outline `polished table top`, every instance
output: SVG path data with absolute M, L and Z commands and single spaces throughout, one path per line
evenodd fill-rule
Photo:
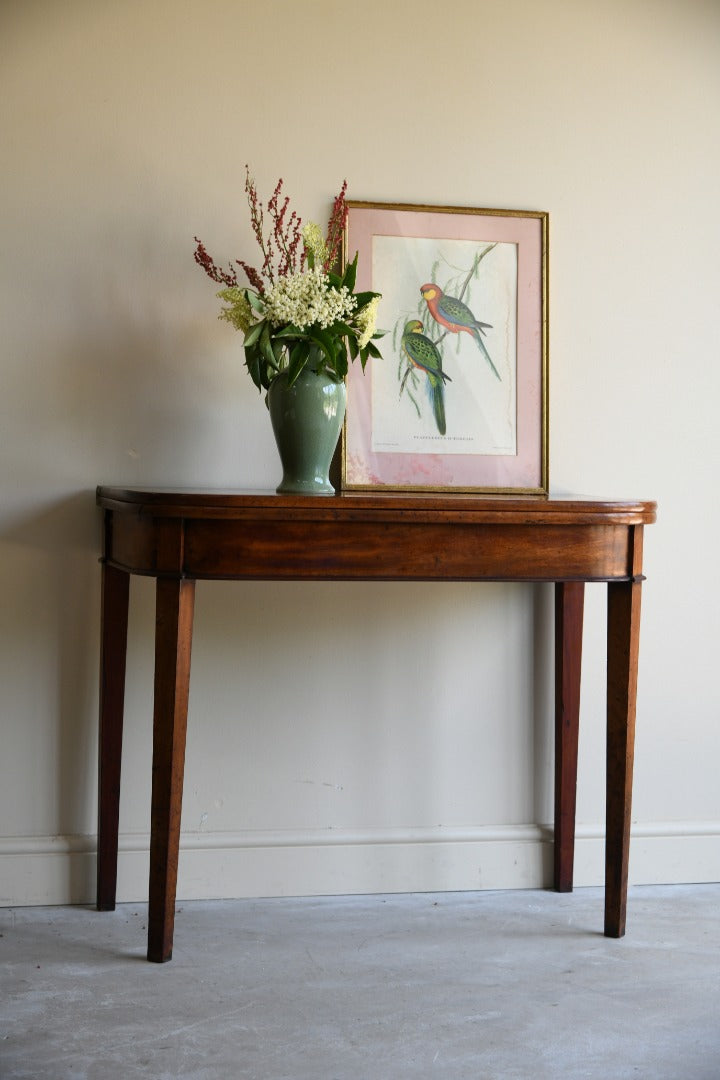
M 577 521 L 603 520 L 629 524 L 649 524 L 655 520 L 656 502 L 633 499 L 610 499 L 571 494 L 549 495 L 502 495 L 445 491 L 402 492 L 382 489 L 370 491 L 342 491 L 333 496 L 280 495 L 268 490 L 236 489 L 219 489 L 101 485 L 97 489 L 98 505 L 114 508 L 137 508 L 145 512 L 151 511 L 169 516 L 201 514 L 217 510 L 229 514 L 242 514 L 253 509 L 312 517 L 336 513 L 346 514 L 395 512 L 404 515 L 426 512 L 449 514 L 468 513 L 486 520 L 498 515 L 504 520 L 524 520 L 553 521 L 563 519 Z

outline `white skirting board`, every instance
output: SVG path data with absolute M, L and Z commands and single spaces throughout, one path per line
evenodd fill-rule
M 544 888 L 552 885 L 552 828 L 533 825 L 454 828 L 340 830 L 228 833 L 186 833 L 182 835 L 177 900 L 255 897 Z M 93 904 L 95 891 L 96 837 L 90 836 L 0 838 L 0 906 Z M 633 825 L 629 876 L 631 885 L 720 881 L 720 821 L 639 824 Z M 119 841 L 117 902 L 142 902 L 148 898 L 149 835 L 121 835 Z M 579 824 L 576 831 L 575 886 L 603 885 L 604 878 L 604 827 Z

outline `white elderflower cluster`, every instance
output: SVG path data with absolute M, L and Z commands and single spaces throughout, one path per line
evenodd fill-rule
M 319 226 L 313 222 L 308 222 L 303 227 L 301 231 L 304 246 L 307 253 L 313 257 L 315 267 L 325 266 L 329 254 L 326 243 Z
M 355 310 L 357 302 L 347 288 L 333 289 L 329 285 L 327 276 L 318 268 L 280 278 L 264 295 L 265 317 L 275 326 L 291 323 L 300 329 L 316 324 L 325 329 L 338 320 L 347 320 Z
M 357 314 L 355 320 L 355 325 L 359 332 L 357 344 L 359 349 L 363 349 L 371 340 L 376 330 L 376 325 L 377 313 L 380 297 L 376 296 L 371 299 Z

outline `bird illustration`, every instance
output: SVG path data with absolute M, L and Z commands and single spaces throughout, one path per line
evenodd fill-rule
M 462 300 L 446 295 L 437 284 L 428 283 L 421 286 L 421 293 L 427 304 L 430 313 L 437 323 L 452 333 L 465 332 L 473 336 L 488 362 L 495 375 L 500 381 L 501 377 L 489 354 L 482 337 L 486 329 L 491 329 L 492 325 L 477 320 L 471 310 Z
M 446 432 L 446 422 L 444 402 L 444 383 L 452 381 L 448 375 L 443 372 L 441 356 L 436 346 L 423 332 L 423 323 L 419 320 L 411 320 L 405 324 L 401 342 L 404 353 L 414 367 L 426 373 L 428 390 L 438 431 L 444 436 Z

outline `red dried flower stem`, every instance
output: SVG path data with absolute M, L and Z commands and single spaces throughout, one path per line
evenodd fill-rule
M 280 179 L 267 205 L 267 209 L 273 220 L 273 240 L 277 249 L 279 262 L 278 269 L 278 275 L 283 276 L 294 273 L 298 270 L 297 261 L 297 250 L 301 237 L 301 220 L 297 213 L 293 210 L 286 224 L 285 219 L 290 200 L 286 195 L 281 205 L 280 200 L 284 180 Z
M 348 211 L 345 196 L 347 188 L 347 181 L 345 180 L 340 191 L 334 201 L 329 223 L 326 243 L 327 255 L 323 268 L 325 272 L 333 268 L 337 262 L 342 238 L 347 219 Z
M 242 267 L 251 285 L 260 295 L 264 295 L 265 289 L 265 285 L 259 272 L 253 267 L 248 264 L 243 260 L 237 258 L 236 263 Z
M 228 272 L 217 266 L 199 239 L 195 236 L 196 247 L 194 258 L 197 264 L 201 266 L 212 280 L 219 284 L 223 284 L 229 287 L 238 285 L 237 274 L 230 265 Z
M 258 198 L 254 180 L 250 177 L 249 168 L 246 163 L 246 174 L 245 189 L 250 211 L 251 223 L 255 237 L 264 257 L 263 265 L 259 274 L 252 267 L 252 276 L 248 272 L 248 268 L 242 260 L 237 261 L 243 268 L 252 284 L 257 288 L 256 281 L 262 281 L 262 276 L 266 276 L 272 284 L 274 280 L 272 265 L 272 248 L 270 243 L 266 246 L 264 238 L 264 219 L 262 205 Z M 264 292 L 264 286 L 260 285 L 260 293 Z
M 296 222 L 293 231 L 293 235 L 288 248 L 288 266 L 293 268 L 293 273 L 298 266 L 301 273 L 304 268 L 306 257 L 306 253 L 303 245 L 298 261 L 298 249 L 301 239 L 301 220 L 293 210 L 290 220 L 291 227 L 295 218 Z
M 266 281 L 274 284 L 276 274 L 281 277 L 304 271 L 306 255 L 302 241 L 302 220 L 294 210 L 287 216 L 290 200 L 287 196 L 281 201 L 283 181 L 280 177 L 266 208 L 272 220 L 272 228 L 265 238 L 263 209 L 255 184 L 246 165 L 245 191 L 249 206 L 252 229 L 263 256 L 263 262 L 259 271 L 241 259 L 234 260 L 243 270 L 250 284 L 261 296 L 265 294 Z M 326 274 L 337 262 L 348 213 L 345 197 L 348 181 L 344 181 L 341 189 L 334 201 L 328 227 L 326 243 L 327 255 L 322 268 Z M 227 287 L 236 287 L 238 283 L 237 273 L 231 265 L 227 271 L 216 265 L 199 239 L 195 237 L 196 247 L 194 258 L 212 280 Z

